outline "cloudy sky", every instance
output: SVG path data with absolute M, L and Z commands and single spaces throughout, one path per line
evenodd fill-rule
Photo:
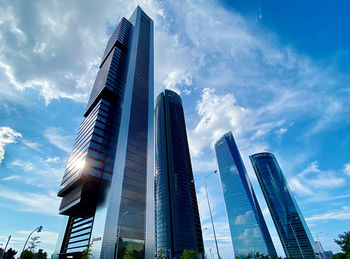
M 206 250 L 215 249 L 203 184 L 204 177 L 217 168 L 212 144 L 227 131 L 233 132 L 262 209 L 278 253 L 284 256 L 275 228 L 248 158 L 252 154 L 266 149 L 275 154 L 315 239 L 320 239 L 325 250 L 340 251 L 332 240 L 350 227 L 350 116 L 350 37 L 347 32 L 350 19 L 348 1 L 338 1 L 330 6 L 329 1 L 264 1 L 260 0 L 156 1 L 3 1 L 0 5 L 0 243 L 5 244 L 8 236 L 13 235 L 9 246 L 21 251 L 27 234 L 39 225 L 44 225 L 44 231 L 40 233 L 41 247 L 51 254 L 61 227 L 62 217 L 58 215 L 59 199 L 56 195 L 97 71 L 107 41 L 122 16 L 129 17 L 138 3 L 155 22 L 155 94 L 166 88 L 178 91 L 183 100 L 202 224 Z M 220 183 L 217 175 L 212 175 L 207 183 L 219 240 L 219 247 L 223 258 L 232 258 L 233 253 Z

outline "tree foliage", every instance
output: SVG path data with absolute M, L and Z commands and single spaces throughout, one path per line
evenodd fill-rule
M 31 237 L 31 240 L 29 242 L 29 251 L 33 253 L 35 252 L 35 249 L 37 246 L 41 241 L 39 241 L 40 236 L 39 238 L 39 236 L 34 236 L 36 237 Z
M 44 250 L 42 249 L 38 249 L 40 250 L 36 253 L 34 253 L 28 250 L 25 250 L 21 253 L 20 258 L 21 259 L 46 259 L 47 257 L 47 253 L 42 251 Z
M 21 253 L 20 258 L 21 259 L 32 259 L 33 255 L 33 252 L 32 252 L 28 250 L 25 250 Z
M 93 241 L 87 245 L 86 249 L 82 252 L 82 256 L 81 259 L 89 259 L 91 255 L 91 248 L 93 244 Z
M 340 239 L 334 239 L 334 242 L 338 245 L 339 245 L 341 249 L 345 254 L 345 255 L 350 256 L 350 231 L 346 231 L 342 234 L 339 234 L 338 237 Z
M 46 259 L 47 257 L 47 253 L 42 251 L 44 250 L 43 249 L 39 249 L 39 251 L 35 254 L 34 255 L 34 259 Z
M 3 258 L 4 259 L 13 259 L 14 257 L 17 253 L 17 251 L 16 251 L 11 248 L 10 248 L 4 253 Z
M 165 259 L 164 254 L 163 256 L 163 252 L 164 251 L 160 250 L 157 255 L 157 259 Z
M 269 259 L 269 256 L 267 255 L 262 254 L 258 252 L 253 252 L 255 253 L 249 253 L 247 257 L 247 259 L 252 259 L 250 258 L 259 259 Z
M 345 254 L 343 253 L 337 253 L 332 255 L 332 259 L 345 259 Z
M 193 250 L 189 250 L 185 249 L 183 252 L 183 256 L 182 254 L 181 259 L 195 259 L 197 255 L 197 252 Z

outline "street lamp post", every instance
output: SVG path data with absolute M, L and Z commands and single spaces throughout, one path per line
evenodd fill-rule
M 318 242 L 318 246 L 320 246 L 316 248 L 319 250 L 321 259 L 324 259 L 325 257 L 324 251 L 321 245 L 319 237 L 318 233 L 319 234 L 324 232 L 318 232 L 314 234 L 316 235 Z
M 125 212 L 121 214 L 118 226 L 118 232 L 117 239 L 116 254 L 116 259 L 118 256 L 119 243 L 120 235 L 120 229 L 121 223 L 123 216 L 127 214 L 128 212 L 129 211 L 125 211 Z
M 213 231 L 215 243 L 218 256 L 219 259 L 221 258 L 219 252 L 217 241 L 214 225 L 213 220 L 210 204 L 209 200 L 208 193 L 206 185 L 206 181 L 208 177 L 209 176 L 213 174 L 217 173 L 216 169 L 214 172 L 210 173 L 205 177 L 204 182 L 205 189 L 206 193 L 207 200 L 210 214 L 211 220 Z
M 43 228 L 43 226 L 40 226 L 38 227 L 31 232 L 26 241 L 23 248 L 22 252 L 23 254 L 23 250 L 24 251 L 28 241 L 32 234 L 36 231 L 37 231 L 37 233 L 41 232 Z
M 319 235 L 318 234 L 324 233 L 322 232 L 318 232 L 314 234 L 316 235 L 316 236 L 319 243 L 320 243 Z
M 5 253 L 9 242 L 11 238 L 11 234 L 8 238 L 7 242 L 4 249 L 4 253 Z

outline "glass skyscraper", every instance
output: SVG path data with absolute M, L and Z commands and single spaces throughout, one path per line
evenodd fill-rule
M 249 156 L 261 187 L 275 225 L 287 258 L 299 259 L 304 258 L 315 258 L 315 248 L 314 241 L 302 214 L 289 188 L 286 180 L 273 153 L 264 152 Z
M 181 98 L 174 91 L 166 90 L 156 98 L 155 117 L 155 172 L 156 214 L 156 247 L 158 253 L 162 253 L 165 258 L 180 258 L 183 253 L 184 249 L 194 250 L 197 251 L 199 256 L 203 256 L 204 250 L 201 227 L 191 164 L 190 155 L 188 145 L 184 115 Z
M 215 149 L 219 170 L 220 179 L 222 185 L 229 225 L 235 256 L 244 257 L 251 253 L 258 253 L 278 257 L 264 219 L 259 205 L 249 179 L 244 165 L 237 146 L 231 131 L 221 137 L 215 144 Z
M 54 254 L 54 258 L 80 258 L 82 251 L 91 243 L 91 258 L 153 258 L 155 254 L 154 231 L 154 131 L 153 52 L 153 22 L 138 6 L 129 19 L 122 19 L 107 44 L 84 116 L 85 118 L 81 124 L 58 194 L 62 198 L 59 213 L 66 216 L 64 226 L 60 234 Z

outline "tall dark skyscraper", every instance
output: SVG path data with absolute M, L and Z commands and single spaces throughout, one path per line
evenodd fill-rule
M 134 258 L 154 258 L 155 254 L 154 231 L 154 131 L 153 52 L 153 22 L 138 6 L 129 20 L 123 18 L 112 35 L 106 47 L 85 113 L 85 118 L 81 124 L 58 194 L 62 199 L 59 211 L 61 215 L 66 215 L 64 227 L 60 234 L 54 254 L 54 258 L 80 258 L 81 253 L 86 247 L 88 243 L 94 243 L 91 247 L 91 258 L 121 258 L 125 255 Z
M 245 257 L 250 253 L 258 252 L 270 256 L 277 256 L 275 249 L 264 219 L 259 205 L 249 179 L 238 149 L 231 131 L 221 137 L 215 144 L 215 149 L 223 191 L 230 230 L 235 256 L 241 257 Z
M 302 214 L 289 188 L 286 180 L 281 170 L 275 157 L 272 153 L 265 152 L 252 155 L 250 158 L 271 214 L 282 244 L 284 250 L 287 257 L 296 259 L 315 258 L 316 247 L 315 249 L 314 241 Z
M 188 145 L 184 115 L 181 98 L 174 91 L 166 90 L 159 95 L 156 101 L 155 114 L 155 144 L 155 173 L 156 207 L 156 247 L 159 254 L 161 251 L 165 258 L 180 258 L 184 249 L 191 249 L 197 251 L 199 255 L 203 256 L 204 252 L 203 240 L 195 189 Z

